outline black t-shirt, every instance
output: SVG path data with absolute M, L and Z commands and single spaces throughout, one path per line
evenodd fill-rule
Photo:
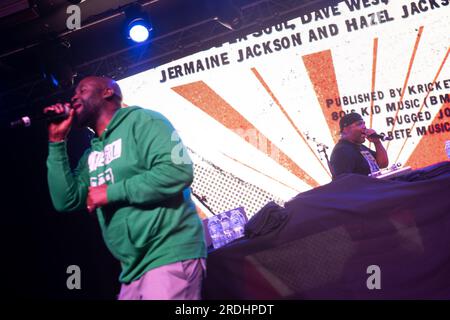
M 375 158 L 376 152 L 363 145 L 355 144 L 349 141 L 341 139 L 335 146 L 332 152 L 330 160 L 331 167 L 333 178 L 334 179 L 341 174 L 346 173 L 352 173 L 366 175 L 380 170 Z

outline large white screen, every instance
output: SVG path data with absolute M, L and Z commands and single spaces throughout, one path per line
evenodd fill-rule
M 127 105 L 137 105 L 161 112 L 173 123 L 184 142 L 189 148 L 226 171 L 283 199 L 288 199 L 298 193 L 329 182 L 331 178 L 325 158 L 319 150 L 325 145 L 329 154 L 339 138 L 338 116 L 353 109 L 363 115 L 367 125 L 395 139 L 385 143 L 391 164 L 399 162 L 403 165 L 418 168 L 448 159 L 444 150 L 445 140 L 449 139 L 450 93 L 450 68 L 448 60 L 450 39 L 449 1 L 362 1 L 352 0 L 308 14 L 250 35 L 238 41 L 195 54 L 120 81 Z

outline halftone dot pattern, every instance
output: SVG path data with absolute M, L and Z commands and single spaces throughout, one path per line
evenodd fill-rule
M 211 209 L 214 214 L 218 214 L 227 211 L 240 207 L 243 207 L 249 219 L 271 200 L 282 206 L 284 205 L 284 201 L 268 192 L 235 176 L 230 173 L 225 171 L 198 155 L 193 150 L 189 149 L 194 168 L 194 180 L 191 186 L 193 193 L 200 198 Z

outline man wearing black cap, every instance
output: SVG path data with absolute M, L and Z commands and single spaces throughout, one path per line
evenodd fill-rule
M 340 126 L 341 138 L 335 146 L 332 152 L 330 161 L 333 180 L 341 174 L 348 173 L 367 175 L 373 172 L 379 171 L 379 169 L 387 167 L 388 163 L 388 158 L 387 153 L 379 139 L 370 135 L 376 134 L 375 130 L 366 128 L 363 118 L 357 113 L 349 113 L 340 119 Z M 375 145 L 376 152 L 363 145 L 366 138 Z

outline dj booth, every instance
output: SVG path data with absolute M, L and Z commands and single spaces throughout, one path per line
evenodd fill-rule
M 209 253 L 207 275 L 203 289 L 203 299 L 450 299 L 450 162 L 442 162 L 389 180 L 379 179 L 353 174 L 344 175 L 331 183 L 300 194 L 287 202 L 283 208 L 274 203 L 269 203 L 250 219 L 246 226 L 245 237 Z

